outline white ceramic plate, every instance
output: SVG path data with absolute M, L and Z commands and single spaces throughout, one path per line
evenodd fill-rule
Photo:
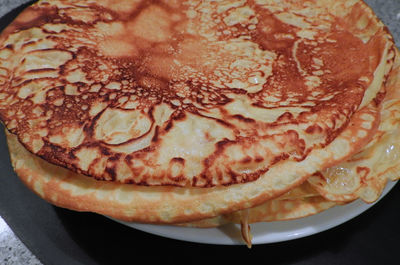
M 367 204 L 360 200 L 357 200 L 349 204 L 342 206 L 337 206 L 318 214 L 304 218 L 295 220 L 264 223 L 251 224 L 251 232 L 253 236 L 252 244 L 261 244 L 272 243 L 291 240 L 315 234 L 329 229 L 339 225 L 357 216 L 365 211 L 376 203 L 371 204 Z M 153 234 L 169 238 L 200 243 L 229 245 L 244 244 L 241 238 L 240 226 L 232 224 L 223 226 L 216 228 L 193 228 L 179 227 L 164 225 L 155 225 L 132 223 L 115 220 L 121 223 L 136 229 Z M 380 198 L 382 198 L 395 186 L 396 182 L 389 182 Z

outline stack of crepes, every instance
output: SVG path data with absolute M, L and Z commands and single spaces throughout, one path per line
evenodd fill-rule
M 398 179 L 400 123 L 399 61 L 390 33 L 364 2 L 357 0 L 276 1 L 272 0 L 228 1 L 51 0 L 42 0 L 23 11 L 0 35 L 0 116 L 7 129 L 7 138 L 14 169 L 24 183 L 42 198 L 55 205 L 79 211 L 89 211 L 132 222 L 212 227 L 228 223 L 241 223 L 243 239 L 251 245 L 250 223 L 295 219 L 311 215 L 360 198 L 368 203 L 377 200 L 388 181 Z

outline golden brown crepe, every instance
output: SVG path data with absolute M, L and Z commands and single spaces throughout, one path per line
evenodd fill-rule
M 382 103 L 381 116 L 382 120 L 378 131 L 371 142 L 348 160 L 331 167 L 321 172 L 316 173 L 300 186 L 279 197 L 253 208 L 248 209 L 247 218 L 249 223 L 253 223 L 265 221 L 278 221 L 294 219 L 312 215 L 340 204 L 348 203 L 360 198 L 367 203 L 372 203 L 380 197 L 388 181 L 395 181 L 399 179 L 400 162 L 399 158 L 400 126 L 400 60 L 397 53 L 394 68 L 390 75 L 386 85 L 386 96 Z M 199 227 L 215 227 L 227 223 L 240 223 L 242 216 L 240 211 L 190 223 L 184 225 Z
M 271 1 L 184 1 L 170 2 L 127 1 L 124 10 L 115 9 L 115 1 L 41 1 L 25 10 L 3 33 L 0 39 L 2 66 L 8 77 L 0 87 L 0 116 L 8 128 L 29 151 L 52 163 L 101 180 L 142 185 L 165 185 L 203 187 L 224 186 L 255 181 L 281 164 L 302 162 L 315 151 L 322 152 L 351 122 L 355 113 L 374 99 L 392 65 L 393 47 L 392 38 L 384 26 L 362 1 L 320 1 L 300 3 L 289 1 L 278 3 Z M 295 176 L 297 182 L 304 177 L 303 171 L 291 166 L 290 175 Z M 326 154 L 318 167 L 327 168 L 332 157 Z M 335 153 L 335 158 L 344 158 L 352 153 L 346 152 Z M 350 151 L 355 143 L 348 142 L 345 149 Z M 269 177 L 273 182 L 281 181 L 274 175 Z
M 312 215 L 340 204 L 348 203 L 360 198 L 367 203 L 372 203 L 380 197 L 388 181 L 395 181 L 399 179 L 400 162 L 399 158 L 400 124 L 400 60 L 397 55 L 394 68 L 390 75 L 386 85 L 386 96 L 382 103 L 381 115 L 382 119 L 379 129 L 370 143 L 349 159 L 312 176 L 300 186 L 277 198 L 266 202 L 256 207 L 248 209 L 247 218 L 249 223 L 253 223 L 265 221 L 278 221 L 295 219 Z M 240 211 L 216 217 L 185 224 L 186 226 L 203 227 L 215 227 L 227 223 L 240 223 L 243 217 Z
M 7 136 L 13 167 L 23 182 L 41 197 L 55 205 L 78 211 L 91 211 L 127 221 L 211 227 L 229 222 L 242 223 L 243 238 L 251 246 L 249 223 L 300 218 L 361 197 L 369 203 L 379 196 L 388 178 L 397 179 L 397 152 L 388 152 L 391 162 L 379 163 L 382 153 L 396 146 L 398 127 L 398 89 L 399 62 L 394 71 L 395 50 L 391 35 L 366 4 L 360 0 L 279 1 L 131 1 L 42 0 L 25 10 L 0 36 L 0 118 L 8 129 Z M 362 183 L 338 188 L 330 182 L 336 178 L 338 183 Z M 341 174 L 338 169 L 348 169 L 351 174 Z
M 321 152 L 314 151 L 304 160 L 300 162 L 285 163 L 267 172 L 266 176 L 280 175 L 279 182 L 273 182 L 268 178 L 260 178 L 253 182 L 225 187 L 204 188 L 161 186 L 145 186 L 125 184 L 115 182 L 99 181 L 51 164 L 32 154 L 19 143 L 16 136 L 9 134 L 9 145 L 14 167 L 19 176 L 36 192 L 49 201 L 57 205 L 71 209 L 88 211 L 88 210 L 112 216 L 118 219 L 133 221 L 156 223 L 169 223 L 186 222 L 215 216 L 255 206 L 280 195 L 299 185 L 297 176 L 289 174 L 291 168 L 296 166 L 298 171 L 302 170 L 303 177 L 313 173 L 311 165 L 318 167 L 329 157 L 333 166 L 342 160 L 335 159 L 335 154 L 347 149 L 350 153 L 354 153 L 361 147 L 353 144 L 349 151 L 347 143 L 360 140 L 367 141 L 370 137 L 371 128 L 376 127 L 379 114 L 374 106 L 365 107 L 354 115 L 352 124 L 347 127 L 336 139 Z
M 378 130 L 371 142 L 358 153 L 349 160 L 336 166 L 327 169 L 309 178 L 308 181 L 323 196 L 328 200 L 340 202 L 348 202 L 360 198 L 369 203 L 376 201 L 379 197 L 385 187 L 388 180 L 398 180 L 400 175 L 400 101 L 400 60 L 397 59 L 393 70 L 386 84 L 387 90 L 386 97 L 382 104 L 381 119 L 380 125 Z

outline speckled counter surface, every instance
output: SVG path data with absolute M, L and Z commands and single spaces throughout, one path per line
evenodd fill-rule
M 9 265 L 16 265 L 25 264 L 36 265 L 40 265 L 41 263 L 25 246 L 15 235 L 1 217 L 0 220 L 0 264 Z
M 16 236 L 0 216 L 0 264 L 5 265 L 38 265 L 42 264 L 26 247 Z M 394 36 L 396 42 L 400 44 L 400 0 L 365 0 L 375 11 L 378 15 L 385 23 L 387 25 Z M 6 14 L 11 10 L 28 1 L 26 0 L 0 0 L 0 18 Z

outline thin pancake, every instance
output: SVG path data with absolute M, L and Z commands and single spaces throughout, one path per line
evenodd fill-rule
M 292 217 L 295 216 L 299 218 L 314 214 L 325 209 L 329 204 L 331 208 L 336 203 L 326 204 L 327 200 L 322 198 L 318 192 L 307 182 L 304 182 L 303 184 L 272 200 L 270 200 L 256 207 L 215 217 L 187 223 L 179 224 L 177 225 L 195 227 L 215 227 L 229 223 L 240 223 L 243 218 L 243 212 L 246 211 L 246 219 L 248 223 L 253 223 L 265 221 L 277 221 L 293 219 Z M 314 206 L 309 206 L 314 203 Z
M 400 61 L 397 59 L 395 63 L 395 67 L 387 83 L 387 93 L 382 107 L 381 116 L 381 121 L 378 133 L 374 137 L 372 141 L 361 152 L 354 156 L 348 161 L 323 171 L 307 180 L 323 196 L 327 199 L 332 201 L 345 202 L 354 200 L 360 198 L 367 202 L 373 202 L 379 198 L 388 180 L 397 180 L 400 176 L 400 81 Z
M 132 216 L 121 216 L 121 209 L 114 209 L 116 200 L 120 204 L 124 202 L 124 195 L 127 196 L 129 192 L 138 192 L 134 189 L 130 189 L 133 185 L 98 182 L 82 176 L 78 177 L 74 176 L 70 173 L 66 176 L 62 176 L 68 172 L 64 169 L 56 167 L 30 154 L 20 145 L 15 136 L 8 134 L 7 136 L 13 164 L 18 174 L 24 182 L 36 193 L 43 198 L 54 204 L 59 206 L 81 211 L 94 211 L 118 218 L 119 219 L 131 220 Z M 312 215 L 337 205 L 337 203 L 328 201 L 320 196 L 306 183 L 273 200 L 268 201 L 256 207 L 250 209 L 248 221 L 250 223 L 265 221 L 274 221 L 295 219 Z M 238 223 L 242 220 L 241 211 L 232 213 L 211 218 L 199 220 L 188 223 L 182 223 L 178 225 L 196 227 L 214 227 L 229 223 Z M 156 190 L 153 188 L 140 187 L 141 192 L 147 189 L 149 193 L 156 193 L 147 195 L 148 202 L 143 204 L 141 208 L 148 208 L 153 209 L 154 205 L 149 205 L 152 195 L 156 201 L 158 193 L 168 192 L 165 187 L 161 190 Z M 131 204 L 130 206 L 125 205 L 125 215 L 129 212 L 131 214 L 152 214 L 143 209 L 134 211 L 136 205 Z M 145 221 L 149 222 L 152 218 L 147 218 Z
M 187 223 L 179 224 L 179 225 L 183 226 L 203 228 L 208 228 L 217 227 L 225 224 L 232 223 L 241 224 L 244 217 L 242 213 L 247 210 L 247 217 L 246 217 L 248 224 L 261 222 L 284 221 L 302 218 L 313 215 L 331 208 L 340 204 L 340 203 L 327 200 L 321 196 L 313 196 L 311 197 L 288 199 L 276 199 L 268 201 L 258 206 L 241 211 L 239 211 L 229 214 Z
M 0 38 L 0 108 L 0 117 L 9 129 L 29 151 L 52 163 L 97 179 L 142 185 L 172 185 L 186 187 L 219 187 L 218 191 L 231 184 L 260 183 L 232 188 L 236 192 L 245 190 L 243 198 L 225 199 L 221 201 L 248 201 L 250 206 L 282 193 L 304 181 L 307 176 L 351 155 L 368 137 L 341 137 L 341 149 L 324 148 L 343 132 L 349 124 L 357 123 L 357 111 L 364 111 L 376 96 L 393 63 L 393 41 L 385 27 L 362 1 L 317 1 L 313 2 L 275 1 L 162 1 L 155 3 L 147 1 L 61 1 L 41 1 L 26 10 L 3 33 Z M 367 136 L 373 131 L 353 127 L 350 132 L 368 131 Z M 280 177 L 283 167 L 286 177 Z M 218 209 L 229 207 L 225 204 Z
M 329 201 L 320 196 L 307 197 L 304 198 L 278 199 L 272 200 L 258 206 L 229 214 L 192 222 L 188 223 L 178 224 L 180 226 L 203 228 L 211 228 L 233 223 L 240 224 L 242 237 L 243 240 L 250 249 L 252 245 L 252 237 L 250 224 L 260 222 L 284 221 L 302 218 L 324 211 L 339 204 L 335 202 Z
M 400 145 L 400 61 L 397 53 L 394 67 L 386 84 L 386 95 L 382 104 L 380 128 L 370 143 L 359 152 L 348 160 L 318 173 L 311 177 L 302 185 L 275 199 L 248 210 L 249 223 L 268 221 L 276 221 L 300 218 L 320 212 L 338 204 L 350 202 L 360 198 L 369 203 L 376 201 L 382 193 L 388 180 L 394 181 L 400 179 Z M 240 224 L 241 216 L 241 211 L 185 224 L 185 226 L 200 227 L 214 227 L 232 222 Z
M 315 149 L 305 160 L 299 162 L 279 163 L 262 177 L 253 182 L 225 187 L 200 188 L 162 187 L 148 187 L 102 181 L 98 181 L 51 164 L 30 153 L 20 144 L 15 135 L 8 133 L 8 142 L 13 166 L 16 172 L 26 185 L 44 199 L 59 206 L 79 211 L 90 211 L 111 216 L 121 220 L 151 223 L 178 223 L 209 218 L 255 206 L 273 198 L 277 197 L 299 185 L 318 168 L 339 163 L 343 158 L 340 154 L 354 154 L 370 139 L 378 126 L 379 113 L 375 104 L 371 104 L 359 111 L 353 116 L 352 123 L 330 144 L 322 150 Z M 297 173 L 304 177 L 298 177 Z M 292 172 L 295 166 L 296 171 Z

